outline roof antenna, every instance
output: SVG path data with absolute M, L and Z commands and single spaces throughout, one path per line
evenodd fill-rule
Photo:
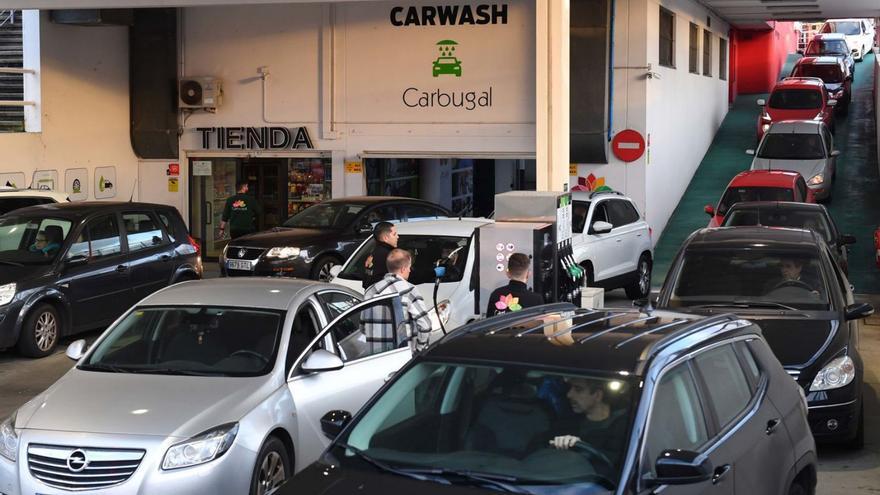
M 134 183 L 132 190 L 129 202 L 133 202 L 133 197 L 137 186 L 138 180 L 136 177 Z

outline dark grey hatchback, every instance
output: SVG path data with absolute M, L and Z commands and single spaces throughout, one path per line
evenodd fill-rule
M 190 237 L 178 210 L 170 206 L 144 203 L 82 202 L 36 206 L 17 210 L 0 218 L 0 349 L 16 346 L 21 354 L 32 357 L 42 357 L 51 353 L 62 336 L 101 327 L 110 323 L 136 302 L 155 291 L 178 281 L 202 278 L 202 265 L 197 243 Z
M 767 495 L 816 493 L 816 448 L 807 424 L 805 397 L 777 362 L 756 325 L 729 314 L 708 318 L 663 311 L 584 311 L 563 303 L 527 309 L 461 327 L 415 358 L 352 419 L 347 411 L 332 411 L 321 420 L 325 434 L 336 439 L 320 458 L 281 488 L 278 493 L 328 495 L 407 493 L 436 494 L 494 491 L 531 494 L 687 493 Z

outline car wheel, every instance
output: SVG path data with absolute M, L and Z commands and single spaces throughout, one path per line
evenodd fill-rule
M 848 443 L 848 447 L 854 450 L 859 450 L 863 449 L 864 445 L 864 405 L 862 404 L 859 411 L 859 416 L 857 424 L 857 429 L 854 437 Z
M 61 319 L 58 311 L 53 305 L 42 303 L 32 310 L 24 322 L 17 346 L 20 354 L 28 357 L 39 358 L 47 356 L 55 350 L 61 333 Z
M 791 485 L 788 491 L 788 495 L 811 495 L 807 487 L 805 487 L 802 480 L 795 480 Z
M 324 282 L 328 282 L 330 280 L 331 276 L 330 272 L 333 267 L 340 264 L 340 263 L 336 257 L 330 255 L 326 255 L 318 258 L 314 263 L 311 271 L 310 278 Z
M 259 452 L 252 477 L 250 495 L 266 495 L 278 489 L 292 473 L 288 454 L 284 445 L 278 438 L 273 436 L 268 438 Z
M 648 254 L 643 254 L 639 259 L 636 272 L 636 280 L 630 285 L 625 288 L 627 298 L 635 300 L 648 297 L 650 293 L 651 283 L 651 262 Z

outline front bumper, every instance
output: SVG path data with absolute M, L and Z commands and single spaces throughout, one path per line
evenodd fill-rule
M 309 278 L 311 271 L 311 264 L 304 258 L 300 257 L 296 257 L 283 260 L 274 260 L 270 261 L 261 256 L 255 260 L 250 260 L 251 270 L 232 269 L 228 267 L 227 258 L 221 256 L 219 261 L 221 276 L 235 277 L 248 276 L 254 276 L 263 277 L 267 276 L 286 277 Z
M 857 434 L 861 404 L 858 400 L 827 406 L 810 406 L 808 419 L 812 433 L 817 442 L 837 442 L 850 440 Z
M 21 430 L 19 455 L 16 463 L 0 456 L 0 493 L 7 495 L 99 495 L 172 494 L 178 495 L 237 494 L 248 493 L 257 454 L 243 447 L 237 442 L 219 459 L 197 466 L 169 471 L 161 471 L 161 464 L 168 447 L 181 439 L 151 436 L 115 435 L 53 432 L 49 431 Z M 32 444 L 66 446 L 77 448 L 87 446 L 91 449 L 144 449 L 146 453 L 135 471 L 127 480 L 108 488 L 76 490 L 62 489 L 49 485 L 33 476 L 29 468 L 28 446 Z
M 826 199 L 831 195 L 832 185 L 830 181 L 826 181 L 821 184 L 815 185 L 808 185 L 808 188 L 813 192 L 814 196 L 817 200 L 821 200 Z

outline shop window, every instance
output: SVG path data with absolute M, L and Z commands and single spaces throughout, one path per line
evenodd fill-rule
M 703 30 L 703 75 L 711 77 L 712 75 L 712 36 L 711 32 L 707 30 Z
M 727 70 L 728 48 L 728 41 L 722 38 L 719 41 L 719 78 L 722 80 L 727 80 Z
M 366 161 L 367 194 L 373 196 L 385 195 L 418 198 L 420 194 L 419 169 L 419 159 L 371 159 Z
M 288 178 L 287 215 L 290 217 L 309 206 L 330 199 L 331 187 L 332 182 L 330 161 L 322 158 L 308 158 L 304 159 L 290 159 L 288 166 Z
M 671 11 L 660 7 L 659 12 L 659 16 L 660 20 L 659 25 L 659 63 L 664 66 L 674 68 L 674 46 L 675 36 L 674 38 L 675 16 Z
M 699 74 L 699 27 L 693 23 L 689 23 L 689 73 Z
M 38 73 L 39 67 L 39 10 L 0 10 L 0 100 L 11 103 L 0 107 L 0 132 L 37 132 L 41 130 L 40 125 Z

